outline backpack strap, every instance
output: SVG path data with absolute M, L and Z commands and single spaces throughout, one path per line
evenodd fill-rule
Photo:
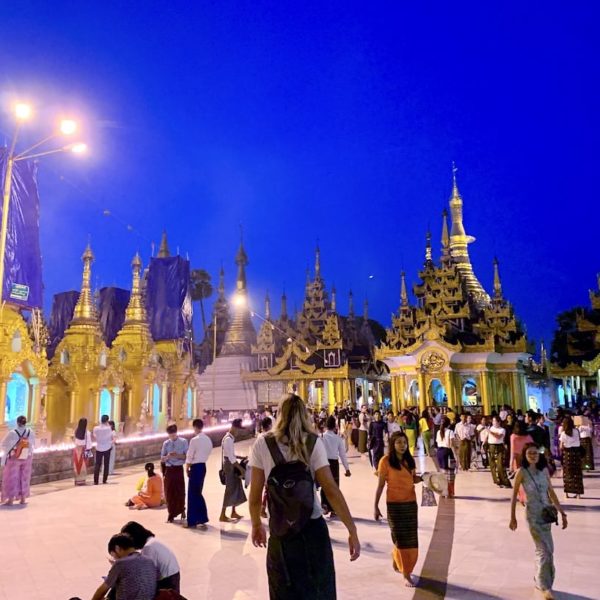
M 284 457 L 279 448 L 275 438 L 273 434 L 269 433 L 264 436 L 267 447 L 276 466 L 284 464 L 287 462 Z
M 317 435 L 313 433 L 309 433 L 307 437 L 306 444 L 308 452 L 309 460 L 311 456 L 315 445 L 317 440 Z

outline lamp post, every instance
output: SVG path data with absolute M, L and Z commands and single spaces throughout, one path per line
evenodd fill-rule
M 10 205 L 10 199 L 12 187 L 12 174 L 15 163 L 22 160 L 37 158 L 60 152 L 69 151 L 78 154 L 86 151 L 86 145 L 79 142 L 40 152 L 31 152 L 60 135 L 67 136 L 73 135 L 77 130 L 77 123 L 69 119 L 62 120 L 60 124 L 60 133 L 56 132 L 38 142 L 20 153 L 14 154 L 21 125 L 32 117 L 32 108 L 26 103 L 17 103 L 14 108 L 14 114 L 16 121 L 16 125 L 10 148 L 8 152 L 3 187 L 2 217 L 0 229 L 0 305 L 4 300 L 4 281 L 6 246 L 6 242 L 8 226 L 8 216 Z

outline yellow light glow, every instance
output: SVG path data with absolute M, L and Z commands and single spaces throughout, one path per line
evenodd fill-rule
M 17 103 L 15 106 L 15 115 L 18 120 L 26 120 L 30 118 L 32 113 L 31 106 L 25 103 Z
M 77 130 L 77 123 L 73 120 L 67 119 L 63 119 L 60 124 L 60 130 L 63 135 L 70 135 L 74 134 Z
M 236 294 L 233 299 L 233 302 L 235 306 L 242 307 L 246 305 L 247 301 L 244 295 L 240 294 Z
M 74 143 L 70 148 L 71 152 L 76 153 L 74 154 L 79 154 L 83 153 L 87 151 L 87 145 L 84 143 Z

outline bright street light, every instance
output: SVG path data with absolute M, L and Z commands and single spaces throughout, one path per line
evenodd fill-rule
M 73 144 L 69 147 L 70 151 L 76 154 L 80 154 L 86 152 L 88 146 L 84 143 L 76 143 L 74 144 Z
M 15 115 L 18 121 L 28 120 L 31 116 L 32 112 L 31 106 L 25 103 L 17 103 L 15 106 Z
M 77 123 L 73 120 L 67 119 L 63 119 L 60 124 L 60 130 L 63 135 L 70 135 L 74 134 L 77 130 Z
M 17 121 L 11 145 L 6 155 L 6 166 L 2 188 L 3 195 L 2 200 L 2 210 L 0 230 L 0 305 L 3 300 L 7 232 L 8 228 L 8 217 L 12 187 L 12 175 L 15 162 L 23 160 L 36 158 L 60 152 L 69 151 L 78 154 L 85 152 L 86 144 L 80 142 L 41 152 L 31 153 L 35 149 L 58 136 L 56 132 L 38 142 L 20 153 L 16 153 L 15 150 L 21 122 L 30 118 L 32 114 L 32 109 L 30 105 L 23 103 L 17 103 L 14 107 L 14 114 Z M 65 135 L 73 135 L 77 130 L 77 123 L 73 120 L 65 119 L 60 122 L 60 134 Z

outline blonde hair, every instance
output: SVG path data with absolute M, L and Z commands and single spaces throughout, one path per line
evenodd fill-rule
M 281 400 L 278 407 L 277 419 L 273 431 L 276 441 L 289 447 L 290 451 L 292 457 L 305 463 L 310 465 L 310 458 L 305 443 L 305 435 L 315 433 L 311 422 L 308 417 L 307 408 L 303 400 L 298 396 L 294 394 L 287 394 Z

